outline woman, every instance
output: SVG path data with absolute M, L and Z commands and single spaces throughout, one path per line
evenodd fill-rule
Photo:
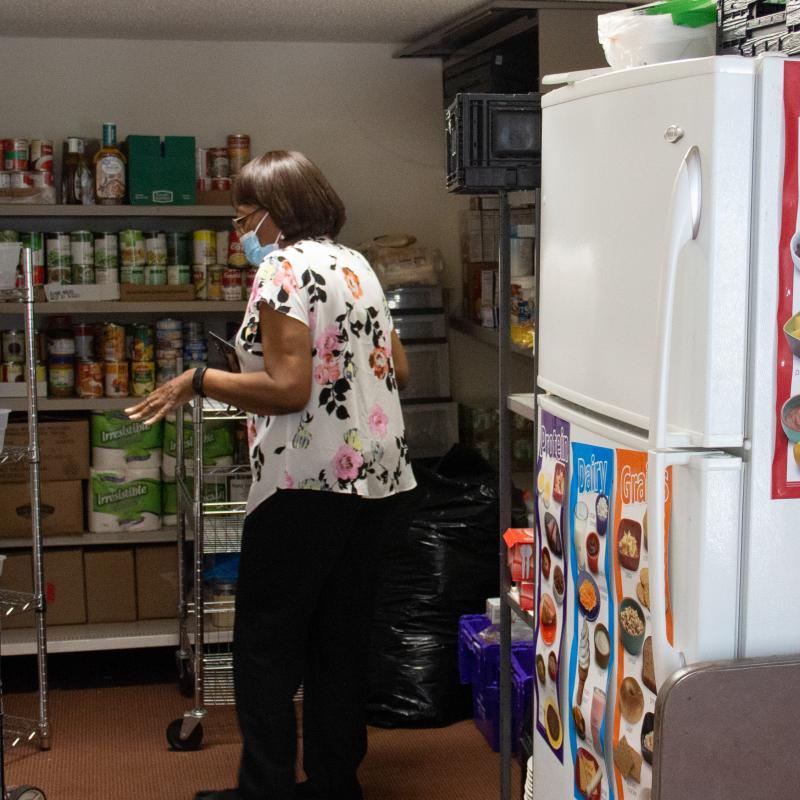
M 243 533 L 234 636 L 234 672 L 237 712 L 244 741 L 237 789 L 197 794 L 209 800 L 285 800 L 299 796 L 331 800 L 359 800 L 363 796 L 355 773 L 366 752 L 365 679 L 368 636 L 381 537 L 398 494 L 415 487 L 408 458 L 398 391 L 407 379 L 407 363 L 378 280 L 363 256 L 334 242 L 345 220 L 344 205 L 317 167 L 298 152 L 272 151 L 246 165 L 234 185 L 235 226 L 250 261 L 260 265 L 236 345 L 242 374 L 202 368 L 182 374 L 129 411 L 131 418 L 154 422 L 189 401 L 195 391 L 247 411 L 250 454 L 253 476 Z M 295 726 L 292 699 L 302 680 L 304 687 L 304 768 L 310 780 L 294 790 Z

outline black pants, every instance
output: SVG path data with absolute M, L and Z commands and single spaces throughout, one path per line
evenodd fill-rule
M 293 698 L 302 681 L 304 688 L 304 767 L 315 794 L 323 800 L 362 800 L 356 772 L 367 750 L 366 728 L 364 720 L 366 663 L 381 541 L 396 498 L 372 500 L 329 492 L 289 490 L 276 492 L 249 515 L 245 521 L 237 592 L 234 640 L 234 672 L 237 712 L 244 743 L 239 776 L 239 792 L 244 800 L 291 800 L 294 794 L 296 733 Z

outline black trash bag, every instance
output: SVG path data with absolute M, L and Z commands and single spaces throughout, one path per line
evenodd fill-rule
M 461 615 L 483 611 L 486 598 L 499 595 L 498 541 L 498 479 L 487 462 L 475 450 L 456 445 L 434 470 L 417 464 L 413 467 L 419 487 L 407 496 L 402 514 L 397 515 L 397 526 L 385 549 L 373 626 L 369 672 L 370 688 L 367 712 L 369 724 L 381 727 L 437 727 L 472 716 L 470 688 L 460 686 L 457 659 L 458 620 Z M 524 522 L 524 508 L 519 496 L 515 504 Z

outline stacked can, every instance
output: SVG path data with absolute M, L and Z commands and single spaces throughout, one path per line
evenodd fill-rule
M 156 385 L 160 386 L 174 378 L 183 371 L 183 329 L 181 320 L 167 319 L 157 321 L 156 328 Z
M 216 232 L 212 230 L 196 230 L 193 234 L 193 262 L 192 275 L 195 288 L 196 298 L 200 300 L 211 299 L 209 294 L 210 270 L 216 263 Z M 220 276 L 220 298 L 221 300 L 221 274 Z
M 120 282 L 129 284 L 144 285 L 145 281 L 145 268 L 147 261 L 144 232 L 140 230 L 128 229 L 119 232 L 120 256 Z
M 249 135 L 243 134 L 235 134 L 227 136 L 227 148 L 229 160 L 229 168 L 231 176 L 236 176 L 250 159 L 250 139 Z
M 131 388 L 132 395 L 138 397 L 145 397 L 155 389 L 156 379 L 155 350 L 155 334 L 152 326 L 145 324 L 135 324 L 132 330 L 131 368 L 130 372 Z
M 167 254 L 166 235 L 161 232 L 147 232 L 145 236 L 145 244 L 146 264 L 144 274 L 144 281 L 146 285 L 158 286 L 167 284 Z
M 105 396 L 110 397 L 127 397 L 129 393 L 129 365 L 126 356 L 126 332 L 124 326 L 112 323 L 103 323 L 101 335 L 103 364 Z
M 21 234 L 20 239 L 23 247 L 30 247 L 32 252 L 33 270 L 33 283 L 37 286 L 45 284 L 45 258 L 44 235 L 40 232 L 26 232 Z M 19 287 L 21 287 L 21 271 Z
M 2 157 L 0 157 L 0 188 L 15 188 L 19 189 L 34 187 L 38 188 L 53 186 L 53 140 L 29 140 L 20 138 L 2 139 Z
M 103 398 L 104 388 L 103 362 L 96 358 L 95 337 L 95 326 L 84 323 L 73 325 L 73 330 L 75 345 L 75 354 L 77 362 L 75 382 L 78 396 L 82 398 Z
M 192 273 L 188 239 L 188 234 L 180 232 L 171 232 L 166 234 L 167 264 L 167 284 L 172 285 L 184 285 L 192 283 Z
M 183 323 L 183 358 L 185 368 L 189 369 L 206 366 L 208 356 L 207 345 L 205 337 L 204 324 L 200 322 L 189 321 Z
M 94 256 L 94 236 L 90 231 L 78 230 L 70 234 L 70 244 L 72 279 L 72 284 L 86 285 L 95 283 Z
M 4 382 L 23 382 L 25 378 L 24 364 L 25 356 L 25 335 L 23 330 L 7 330 L 2 332 L 2 365 L 0 365 L 0 378 Z
M 119 272 L 118 239 L 116 233 L 96 233 L 94 241 L 94 255 L 95 283 L 100 284 L 115 284 L 119 282 Z
M 62 284 L 72 284 L 72 264 L 70 234 L 65 232 L 52 232 L 47 234 L 47 283 Z
M 48 368 L 48 391 L 51 397 L 62 398 L 70 397 L 74 394 L 75 386 L 75 366 L 76 344 L 75 337 L 69 317 L 55 317 L 51 319 L 47 334 Z

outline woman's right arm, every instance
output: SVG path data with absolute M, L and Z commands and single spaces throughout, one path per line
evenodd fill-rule
M 394 364 L 395 376 L 399 389 L 402 390 L 407 387 L 410 376 L 410 371 L 406 353 L 398 335 L 393 329 L 391 334 L 392 348 L 392 357 Z

